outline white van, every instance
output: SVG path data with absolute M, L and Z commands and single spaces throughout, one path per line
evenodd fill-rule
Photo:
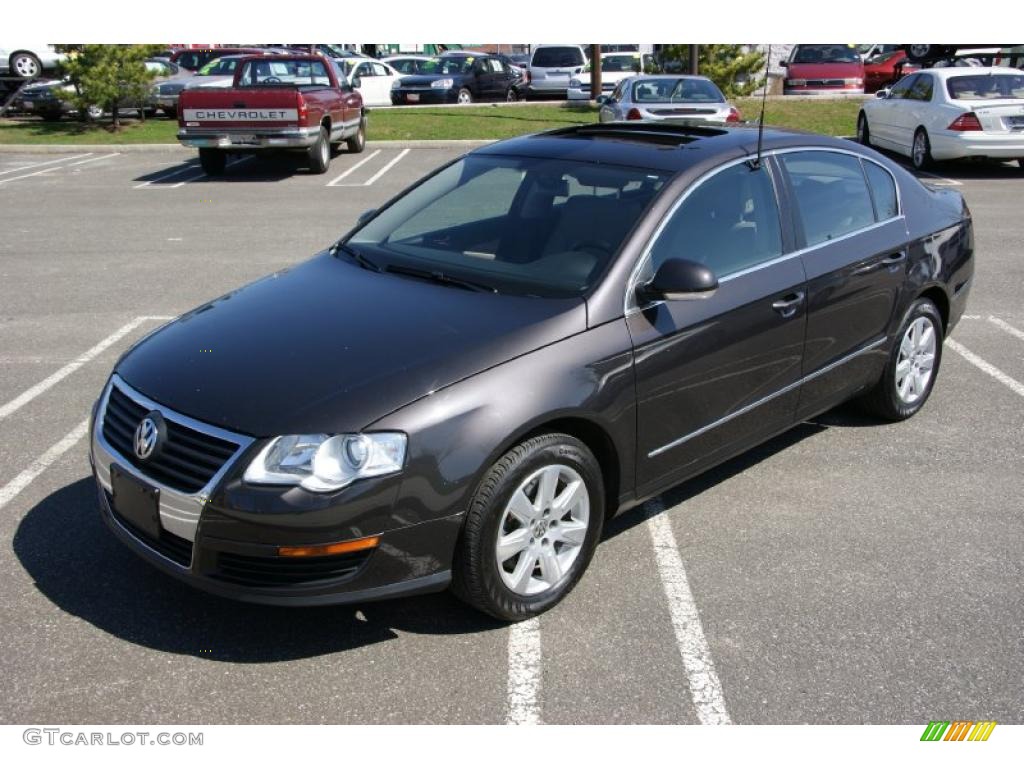
M 570 81 L 575 75 L 581 74 L 588 61 L 583 46 L 575 44 L 541 44 L 532 46 L 529 68 L 529 83 L 526 90 L 529 96 L 559 96 L 566 99 Z

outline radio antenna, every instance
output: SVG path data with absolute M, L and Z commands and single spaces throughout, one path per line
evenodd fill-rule
M 768 77 L 770 68 L 771 44 L 769 44 L 766 57 L 765 74 L 765 78 L 762 90 L 762 106 L 759 119 L 756 155 L 750 164 L 753 169 L 757 169 L 761 167 L 761 163 L 764 123 L 765 117 L 766 101 L 768 86 Z

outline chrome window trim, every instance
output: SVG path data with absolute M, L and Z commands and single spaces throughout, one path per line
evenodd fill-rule
M 159 512 L 162 526 L 170 532 L 189 541 L 194 541 L 201 512 L 214 489 L 244 452 L 255 442 L 255 438 L 211 425 L 194 419 L 154 401 L 129 385 L 115 372 L 102 392 L 91 437 L 91 445 L 96 476 L 104 490 L 111 493 L 110 465 L 117 462 L 127 471 L 160 490 Z M 157 410 L 169 420 L 193 430 L 237 444 L 238 448 L 224 463 L 203 488 L 194 493 L 187 493 L 154 480 L 111 446 L 103 436 L 103 426 L 110 394 L 114 386 L 135 402 L 149 410 Z
M 825 374 L 884 343 L 888 337 L 883 336 L 845 356 L 786 386 L 717 420 L 651 451 L 647 455 L 648 459 L 653 458 L 686 442 L 710 431 L 738 417 L 746 414 L 776 398 L 781 396 Z
M 763 157 L 811 151 L 829 152 L 853 156 L 864 162 L 869 162 L 883 169 L 892 179 L 896 191 L 897 215 L 847 233 L 832 239 L 783 254 L 778 257 L 726 275 L 718 279 L 720 284 L 806 254 L 815 250 L 873 230 L 887 224 L 904 219 L 901 188 L 895 175 L 889 168 L 859 152 L 843 148 L 799 146 L 774 149 L 761 153 Z M 693 192 L 713 176 L 734 166 L 751 160 L 753 156 L 747 155 L 716 167 L 698 177 L 663 216 L 657 227 L 648 239 L 627 281 L 623 307 L 627 317 L 665 302 L 659 301 L 648 303 L 641 306 L 634 303 L 635 291 L 640 273 L 651 257 L 652 249 L 669 221 Z M 870 186 L 865 173 L 865 185 Z

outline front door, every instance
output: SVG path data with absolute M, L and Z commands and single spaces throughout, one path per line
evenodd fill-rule
M 800 257 L 787 257 L 773 171 L 767 163 L 755 169 L 743 161 L 720 170 L 690 191 L 657 234 L 637 282 L 648 280 L 667 259 L 678 258 L 705 263 L 719 278 L 719 288 L 709 297 L 660 302 L 631 308 L 626 319 L 634 344 L 638 407 L 638 489 L 641 494 L 654 493 L 721 461 L 791 425 L 795 416 L 804 343 L 806 283 Z

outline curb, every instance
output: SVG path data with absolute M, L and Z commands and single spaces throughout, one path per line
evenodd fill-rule
M 177 144 L 104 144 L 100 145 L 78 144 L 0 144 L 0 154 L 62 154 L 72 152 L 104 152 L 137 153 L 149 152 L 171 154 L 186 154 L 193 153 L 194 149 Z M 431 148 L 435 149 L 452 148 L 472 148 L 494 143 L 498 139 L 465 139 L 463 140 L 397 140 L 367 141 L 367 147 L 388 148 Z

